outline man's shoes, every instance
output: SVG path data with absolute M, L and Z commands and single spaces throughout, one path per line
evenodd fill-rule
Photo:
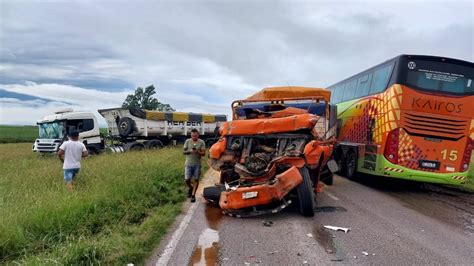
M 195 196 L 193 194 L 191 197 L 191 201 L 190 199 L 191 203 L 194 203 L 196 200 Z
M 192 196 L 192 188 L 189 188 L 188 191 L 188 198 L 191 198 Z

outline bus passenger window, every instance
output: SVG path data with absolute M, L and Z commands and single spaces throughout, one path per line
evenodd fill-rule
M 367 96 L 369 94 L 369 90 L 372 77 L 372 73 L 370 73 L 365 75 L 364 75 L 359 78 L 358 81 L 356 93 L 356 98 Z
M 355 92 L 357 83 L 357 79 L 354 79 L 349 81 L 345 84 L 344 93 L 344 100 L 350 100 L 354 99 Z
M 393 65 L 393 64 L 386 66 L 376 70 L 373 75 L 372 82 L 370 88 L 370 94 L 378 93 L 383 91 L 385 90 L 389 80 L 392 71 Z

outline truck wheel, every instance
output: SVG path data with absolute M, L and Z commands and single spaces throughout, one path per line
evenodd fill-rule
M 210 186 L 212 187 L 208 187 L 204 188 L 203 192 L 203 196 L 206 200 L 207 202 L 215 205 L 218 206 L 219 204 L 221 192 L 225 190 L 226 189 L 222 186 Z
M 122 117 L 118 122 L 118 129 L 119 133 L 122 137 L 126 137 L 132 133 L 135 127 L 135 121 L 128 117 Z
M 142 143 L 136 142 L 132 142 L 124 144 L 124 150 L 127 151 L 139 151 L 144 149 L 145 147 Z
M 357 158 L 355 152 L 351 149 L 350 149 L 347 154 L 345 160 L 345 175 L 348 179 L 353 180 L 355 180 L 356 176 L 357 160 Z
M 311 181 L 309 172 L 307 168 L 303 166 L 300 170 L 303 180 L 301 184 L 297 187 L 297 191 L 299 200 L 300 208 L 300 212 L 303 216 L 307 217 L 311 217 L 314 216 L 314 186 L 313 186 Z
M 145 147 L 148 149 L 160 149 L 164 147 L 163 143 L 159 140 L 152 140 L 145 142 Z

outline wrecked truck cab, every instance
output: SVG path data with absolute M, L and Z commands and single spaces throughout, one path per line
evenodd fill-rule
M 265 89 L 247 99 L 236 101 L 232 104 L 233 120 L 222 124 L 220 130 L 220 139 L 210 148 L 208 164 L 212 168 L 220 172 L 220 185 L 204 188 L 204 197 L 210 202 L 218 203 L 223 212 L 232 216 L 245 217 L 268 213 L 275 213 L 287 207 L 292 201 L 297 200 L 302 214 L 308 216 L 314 216 L 314 200 L 321 172 L 331 156 L 335 141 L 331 121 L 331 109 L 329 104 L 330 92 L 324 89 L 300 87 L 277 87 Z

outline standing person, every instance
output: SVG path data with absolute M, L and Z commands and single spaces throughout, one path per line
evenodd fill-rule
M 58 156 L 63 163 L 64 177 L 65 183 L 68 191 L 72 192 L 73 188 L 73 182 L 80 169 L 81 165 L 81 159 L 88 156 L 88 152 L 85 146 L 82 142 L 78 141 L 79 137 L 79 131 L 74 130 L 69 133 L 69 140 L 65 142 L 59 147 Z
M 201 171 L 201 157 L 205 155 L 205 142 L 199 138 L 199 131 L 195 128 L 191 130 L 191 138 L 186 140 L 184 144 L 184 149 L 183 154 L 186 155 L 185 168 L 185 182 L 188 188 L 188 198 L 191 198 L 191 202 L 195 202 L 195 194 L 197 190 L 199 182 Z

